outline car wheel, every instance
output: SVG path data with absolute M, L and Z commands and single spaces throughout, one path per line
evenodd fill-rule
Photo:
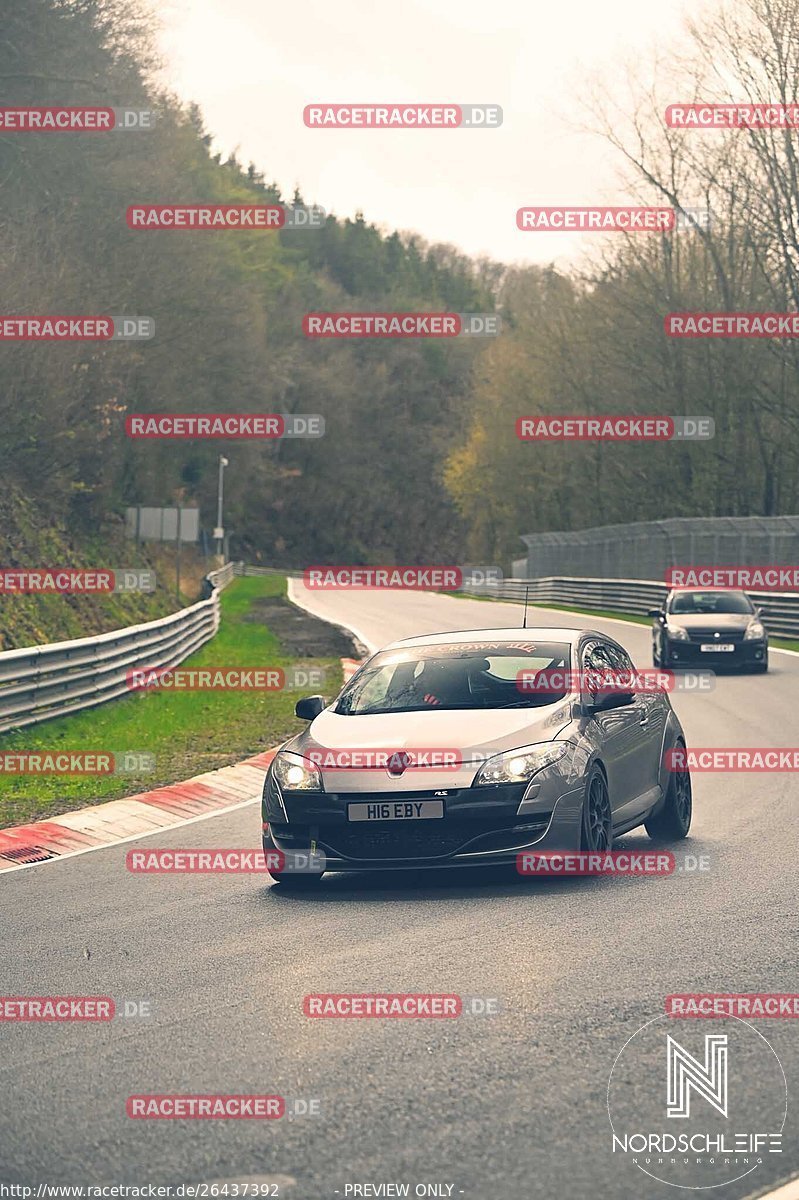
M 596 765 L 589 774 L 583 806 L 581 851 L 605 851 L 611 847 L 613 839 L 612 826 L 612 813 L 607 782 L 601 769 Z
M 285 872 L 269 871 L 272 880 L 287 890 L 312 890 L 319 882 L 325 872 Z
M 658 644 L 653 641 L 652 650 L 652 657 L 653 665 L 657 668 L 662 669 L 665 665 L 661 651 L 658 648 Z
M 660 811 L 648 818 L 645 822 L 646 831 L 654 841 L 674 841 L 686 837 L 690 827 L 692 815 L 692 793 L 690 772 L 686 770 L 670 772 L 670 779 L 664 803 Z M 677 741 L 675 749 L 685 749 L 684 743 Z

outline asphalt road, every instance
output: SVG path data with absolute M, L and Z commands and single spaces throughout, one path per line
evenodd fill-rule
M 439 1184 L 455 1198 L 660 1197 L 675 1194 L 611 1150 L 606 1094 L 610 1069 L 627 1038 L 662 1010 L 669 992 L 797 992 L 796 852 L 799 822 L 795 780 L 789 775 L 696 775 L 694 826 L 684 850 L 709 856 L 710 870 L 657 878 L 521 879 L 512 872 L 328 876 L 314 895 L 283 894 L 254 875 L 131 875 L 124 867 L 129 846 L 232 847 L 258 845 L 261 818 L 255 805 L 141 841 L 7 874 L 0 881 L 3 995 L 109 995 L 117 1001 L 150 999 L 154 1015 L 93 1025 L 0 1025 L 0 1179 L 3 1183 L 172 1184 L 251 1178 L 273 1179 L 288 1200 L 352 1196 L 352 1184 Z M 712 695 L 673 697 L 691 745 L 775 746 L 795 744 L 799 657 L 774 653 L 769 676 L 721 676 Z M 322 616 L 349 623 L 372 644 L 418 633 L 519 623 L 519 607 L 424 594 L 318 593 L 305 599 Z M 433 992 L 500 998 L 499 1015 L 452 1020 L 309 1020 L 302 1014 L 303 995 L 318 992 Z M 319 1100 L 321 1115 L 275 1121 L 135 1121 L 125 1115 L 126 1096 L 141 1093 L 270 1093 Z M 755 1023 L 780 1058 L 791 1093 L 783 1154 L 715 1194 L 733 1199 L 754 1194 L 798 1172 L 796 1094 L 799 1084 L 799 1031 L 794 1020 L 765 1019 Z M 636 663 L 648 664 L 648 629 L 531 609 L 531 623 L 604 626 L 630 649 Z M 730 1082 L 768 1112 L 768 1075 L 742 1051 Z M 623 1079 L 626 1101 L 644 1111 L 662 1082 L 631 1068 Z M 650 845 L 640 830 L 623 844 Z M 717 1023 L 694 1020 L 695 1037 Z

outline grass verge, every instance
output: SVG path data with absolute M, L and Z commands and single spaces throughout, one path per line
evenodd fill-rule
M 286 739 L 304 725 L 293 716 L 298 693 L 286 691 L 194 692 L 151 691 L 135 694 L 78 714 L 0 736 L 0 752 L 31 751 L 145 751 L 155 755 L 155 771 L 137 775 L 61 776 L 0 775 L 0 828 L 45 818 L 79 807 L 134 794 L 240 761 Z M 286 583 L 283 577 L 238 578 L 221 594 L 222 618 L 218 635 L 183 664 L 188 667 L 286 667 L 299 664 L 325 667 L 327 675 L 326 695 L 334 695 L 341 687 L 341 665 L 338 657 L 299 658 L 288 654 L 258 615 L 258 602 L 285 595 Z

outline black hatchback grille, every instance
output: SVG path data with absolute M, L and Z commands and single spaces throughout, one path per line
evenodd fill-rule
M 706 630 L 691 629 L 689 632 L 689 638 L 692 643 L 712 643 L 716 641 L 722 643 L 739 643 L 743 641 L 745 631 L 739 630 L 723 631 L 714 629 Z M 720 636 L 716 637 L 717 632 Z

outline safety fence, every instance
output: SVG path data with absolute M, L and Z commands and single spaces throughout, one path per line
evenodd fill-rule
M 663 580 L 671 567 L 687 565 L 724 566 L 790 565 L 799 562 L 799 514 L 768 517 L 707 517 L 673 518 L 575 530 L 531 533 L 521 537 L 527 548 L 526 561 L 516 560 L 513 565 L 513 577 L 542 579 L 567 575 L 595 579 L 620 580 Z

